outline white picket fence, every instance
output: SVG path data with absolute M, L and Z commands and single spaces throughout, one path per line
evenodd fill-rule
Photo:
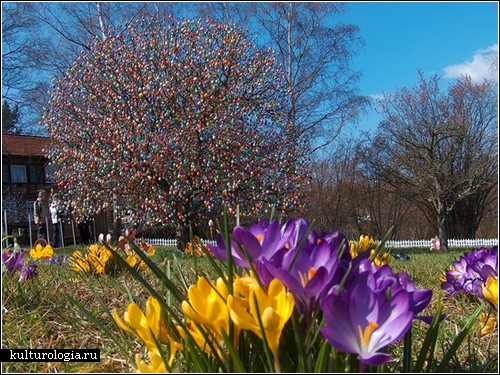
M 177 247 L 177 239 L 173 239 L 153 238 L 145 238 L 146 242 L 150 245 L 158 246 Z M 216 241 L 201 239 L 202 243 L 206 246 L 208 244 L 216 245 Z M 140 243 L 143 239 L 136 239 L 136 243 Z
M 489 247 L 498 245 L 498 239 L 448 239 L 448 247 L 469 247 L 473 248 L 484 247 Z M 386 242 L 386 247 L 389 248 L 431 248 L 431 240 L 392 240 Z M 146 240 L 149 245 L 160 246 L 177 247 L 177 239 L 147 238 Z M 216 245 L 216 241 L 202 239 L 202 243 L 206 246 L 208 244 Z M 139 244 L 140 239 L 136 240 Z
M 490 247 L 498 245 L 498 239 L 448 239 L 448 247 L 470 247 L 474 248 L 483 247 Z M 396 240 L 392 241 L 386 241 L 386 248 L 410 248 L 414 247 L 419 248 L 431 248 L 431 240 Z

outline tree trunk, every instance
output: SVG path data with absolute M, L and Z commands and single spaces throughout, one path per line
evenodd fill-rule
M 437 216 L 438 228 L 439 233 L 438 233 L 440 244 L 440 250 L 444 252 L 448 252 L 448 236 L 447 225 L 448 219 L 446 213 L 444 209 L 443 209 L 438 212 Z
M 198 236 L 199 237 L 200 235 L 197 230 L 193 230 L 192 226 L 179 223 L 178 222 L 176 229 L 177 249 L 182 252 L 184 252 L 188 243 L 191 242 L 194 236 Z
M 122 225 L 122 221 L 121 218 L 116 218 L 113 223 L 113 232 L 112 239 L 113 243 L 117 243 L 121 234 Z

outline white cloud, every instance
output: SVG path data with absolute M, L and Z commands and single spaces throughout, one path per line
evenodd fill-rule
M 382 93 L 378 93 L 380 94 L 373 94 L 367 95 L 371 98 L 375 100 L 380 99 L 381 99 L 386 95 Z
M 466 75 L 470 76 L 473 81 L 480 81 L 485 78 L 493 78 L 498 79 L 498 44 L 494 44 L 488 48 L 476 51 L 472 59 L 472 60 L 459 64 L 447 66 L 443 70 L 445 74 L 444 78 L 454 79 Z
M 386 95 L 384 94 L 369 94 L 371 95 L 367 95 L 375 102 L 378 102 L 376 101 L 380 100 L 384 99 Z

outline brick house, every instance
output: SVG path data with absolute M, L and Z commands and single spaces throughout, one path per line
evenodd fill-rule
M 32 205 L 37 196 L 39 190 L 43 189 L 50 191 L 56 182 L 51 178 L 51 174 L 48 165 L 48 160 L 44 154 L 44 148 L 49 144 L 49 138 L 45 137 L 8 134 L 2 134 L 2 209 L 8 211 L 10 220 L 14 222 L 26 221 L 31 210 L 31 218 L 33 215 L 33 209 Z
M 36 240 L 36 229 L 33 222 L 33 203 L 37 198 L 39 190 L 43 189 L 50 193 L 56 186 L 56 182 L 44 152 L 50 141 L 48 137 L 25 135 L 2 134 L 2 233 L 5 233 L 5 222 L 6 220 L 9 234 L 15 233 L 20 236 L 19 243 L 29 245 Z M 81 241 L 78 223 L 73 222 L 68 216 L 64 221 L 64 243 L 70 245 Z M 93 231 L 98 233 L 107 231 L 107 219 L 100 216 L 99 220 L 92 221 Z M 31 223 L 31 239 L 28 235 Z

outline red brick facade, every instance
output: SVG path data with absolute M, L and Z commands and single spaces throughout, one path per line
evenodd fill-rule
M 45 150 L 50 144 L 50 138 L 37 136 L 2 134 L 2 233 L 4 233 L 6 219 L 9 234 L 16 233 L 21 237 L 19 242 L 30 245 L 29 229 L 31 221 L 31 242 L 35 241 L 33 217 L 33 204 L 37 197 L 39 191 L 43 189 L 50 193 L 56 186 L 56 182 L 51 176 L 49 161 L 45 155 Z M 74 238 L 78 243 L 80 240 L 80 232 L 77 224 L 68 218 L 64 220 L 64 236 L 65 244 L 72 245 Z M 108 225 L 106 215 L 101 215 L 92 225 L 92 230 L 98 233 L 106 233 Z

